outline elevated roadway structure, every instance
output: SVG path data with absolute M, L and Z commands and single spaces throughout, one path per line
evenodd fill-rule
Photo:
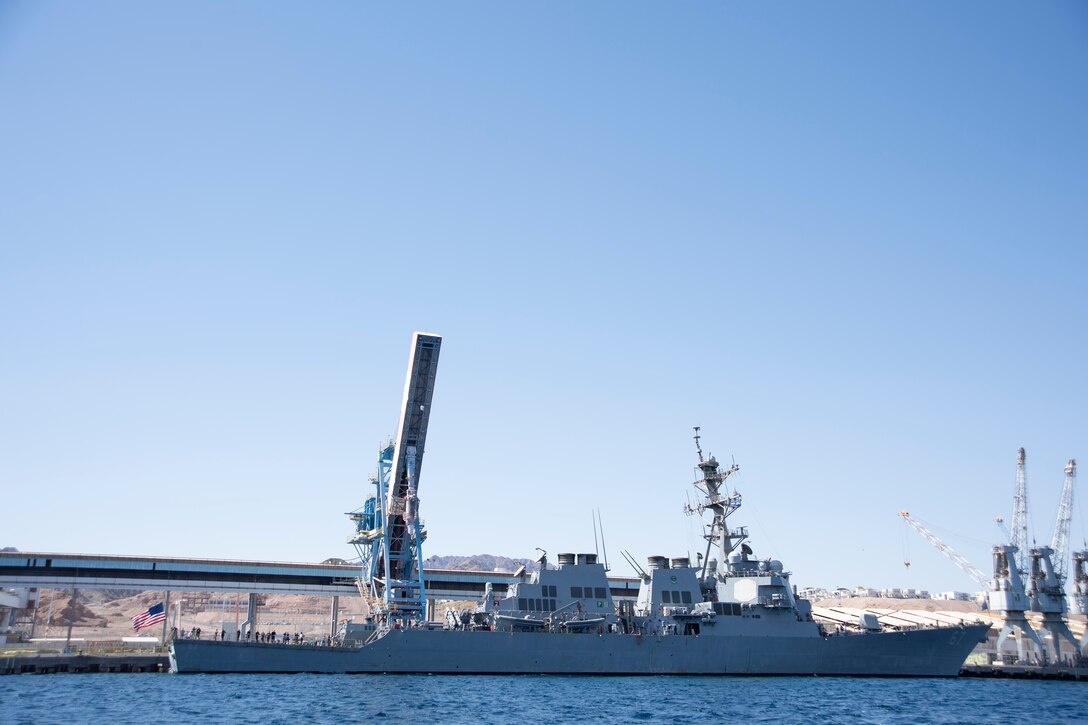
M 274 594 L 299 594 L 330 597 L 358 595 L 357 582 L 360 572 L 358 565 L 333 563 L 319 564 L 232 560 L 28 552 L 0 552 L 0 588 L 44 588 L 117 589 L 200 592 L 234 592 Z M 509 585 L 519 580 L 512 573 L 424 569 L 423 576 L 428 597 L 433 600 L 474 600 L 482 598 L 489 583 L 494 594 L 504 596 Z M 640 583 L 637 578 L 612 577 L 609 582 L 614 599 L 635 601 Z

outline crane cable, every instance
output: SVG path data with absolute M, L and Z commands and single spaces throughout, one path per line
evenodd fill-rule
M 1084 509 L 1081 503 L 1081 499 L 1077 498 L 1074 502 L 1074 506 L 1076 510 L 1076 517 L 1080 522 L 1082 541 L 1082 546 L 1086 549 L 1088 549 L 1088 530 L 1085 526 Z
M 992 546 L 992 541 L 977 538 L 961 534 L 946 528 L 934 525 L 928 521 L 915 516 L 914 519 L 919 522 L 932 531 L 939 534 L 945 539 L 957 540 L 963 542 L 970 542 L 977 545 L 981 545 L 988 548 Z
M 909 547 L 910 533 L 908 530 L 909 526 L 906 520 L 901 518 L 902 524 L 901 532 L 902 534 L 903 562 L 904 566 L 909 570 L 911 563 Z

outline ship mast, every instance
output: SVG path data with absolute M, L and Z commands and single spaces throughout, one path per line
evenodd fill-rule
M 702 476 L 692 484 L 703 494 L 703 500 L 695 506 L 685 505 L 684 512 L 689 515 L 702 514 L 708 510 L 712 512 L 713 518 L 704 537 L 708 541 L 701 577 L 705 580 L 708 573 L 711 548 L 717 543 L 719 554 L 719 571 L 724 571 L 728 557 L 747 537 L 746 527 L 730 530 L 727 524 L 727 518 L 741 506 L 741 496 L 738 492 L 721 491 L 728 477 L 740 469 L 735 463 L 723 471 L 712 454 L 705 458 L 700 444 L 699 426 L 694 426 L 694 436 L 698 458 L 697 468 Z

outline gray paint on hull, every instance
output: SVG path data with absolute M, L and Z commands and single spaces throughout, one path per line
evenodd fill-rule
M 415 673 L 458 674 L 731 675 L 955 676 L 975 645 L 984 638 L 988 625 L 807 638 L 773 637 L 658 636 L 484 632 L 397 630 L 362 648 L 334 648 L 190 640 L 177 640 L 172 647 L 173 671 L 185 673 Z

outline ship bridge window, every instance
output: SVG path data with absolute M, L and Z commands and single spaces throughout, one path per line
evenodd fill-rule
M 518 598 L 518 606 L 519 610 L 527 610 L 527 602 L 525 598 Z
M 605 587 L 596 587 L 594 590 L 594 594 L 595 598 L 599 599 L 603 599 L 607 596 Z
M 662 602 L 665 603 L 671 603 L 672 601 L 671 595 L 671 591 L 663 590 L 661 594 Z
M 571 586 L 571 597 L 575 599 L 582 598 L 582 594 L 583 590 L 582 587 L 577 587 Z
M 719 602 L 715 602 L 712 607 L 717 614 L 732 616 L 741 616 L 741 606 L 739 603 Z
M 692 604 L 692 595 L 690 591 L 681 591 L 682 599 L 683 604 Z
M 544 587 L 543 595 L 550 597 L 557 597 L 557 585 L 548 585 Z

